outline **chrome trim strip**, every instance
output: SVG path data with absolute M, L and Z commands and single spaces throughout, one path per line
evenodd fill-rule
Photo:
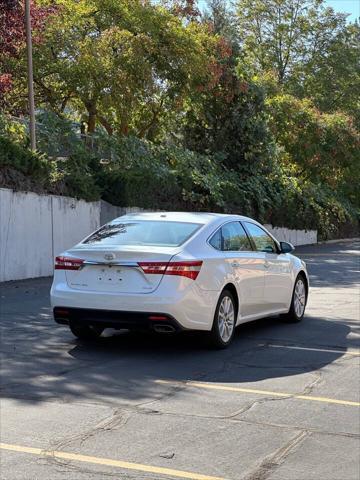
M 127 267 L 138 268 L 142 268 L 135 262 L 119 262 L 107 261 L 109 262 L 103 261 L 94 261 L 86 260 L 81 264 L 84 265 L 99 265 Z

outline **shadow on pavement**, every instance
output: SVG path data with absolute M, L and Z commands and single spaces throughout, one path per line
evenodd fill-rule
M 227 382 L 250 385 L 261 380 L 293 376 L 317 370 L 335 361 L 342 355 L 341 349 L 358 348 L 354 336 L 348 336 L 358 326 L 354 320 L 341 315 L 341 311 L 330 319 L 308 316 L 299 324 L 284 324 L 275 318 L 266 319 L 239 326 L 233 343 L 228 350 L 218 351 L 209 350 L 201 335 L 157 336 L 122 333 L 102 338 L 96 343 L 84 343 L 74 340 L 69 330 L 53 323 L 49 301 L 50 278 L 32 281 L 20 282 L 1 287 L 1 353 L 2 359 L 1 392 L 2 398 L 14 398 L 21 402 L 59 401 L 104 402 L 115 404 L 131 402 L 140 403 L 161 397 L 165 393 L 160 385 L 155 384 L 155 379 L 170 379 L 175 381 L 202 380 L 209 382 Z M 358 247 L 355 243 L 344 246 L 312 246 L 299 248 L 297 252 L 307 261 L 313 284 L 322 287 L 348 288 L 358 282 L 357 259 L 353 254 L 347 254 Z M 317 348 L 341 350 L 336 352 L 267 347 L 272 343 Z
M 175 336 L 158 336 L 123 333 L 104 337 L 93 343 L 83 343 L 72 339 L 70 332 L 38 325 L 32 325 L 33 333 L 18 331 L 19 343 L 13 350 L 7 343 L 6 332 L 2 341 L 5 351 L 1 387 L 1 393 L 3 398 L 14 398 L 24 402 L 35 402 L 53 399 L 61 401 L 76 400 L 86 402 L 106 401 L 117 404 L 133 401 L 138 402 L 158 398 L 161 392 L 154 381 L 158 379 L 170 379 L 175 381 L 196 380 L 242 383 L 257 382 L 265 379 L 296 375 L 317 370 L 338 359 L 342 353 L 331 352 L 295 350 L 284 348 L 268 348 L 266 343 L 289 344 L 293 343 L 306 347 L 334 348 L 343 346 L 348 348 L 352 346 L 347 338 L 350 328 L 345 321 L 339 322 L 328 321 L 317 318 L 306 318 L 301 324 L 289 325 L 280 324 L 278 319 L 265 319 L 239 327 L 230 349 L 219 351 L 209 350 L 201 334 L 186 334 Z

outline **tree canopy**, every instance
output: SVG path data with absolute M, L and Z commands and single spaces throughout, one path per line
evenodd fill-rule
M 164 7 L 139 0 L 81 0 L 77 2 L 70 0 L 58 1 L 59 10 L 48 26 L 41 44 L 35 53 L 35 81 L 47 102 L 61 113 L 67 107 L 72 107 L 86 118 L 88 132 L 93 133 L 98 123 L 102 124 L 109 133 L 133 134 L 155 138 L 167 115 L 182 108 L 186 96 L 190 91 L 210 83 L 212 74 L 210 67 L 213 62 L 213 46 L 216 41 L 201 24 L 190 22 L 186 24 Z
M 194 0 L 32 0 L 34 73 L 38 126 L 38 153 L 20 154 L 19 148 L 27 148 L 26 118 L 27 114 L 26 59 L 22 0 L 0 0 L 0 124 L 4 160 L 0 164 L 0 178 L 13 178 L 1 172 L 14 166 L 27 176 L 48 159 L 49 169 L 41 169 L 42 185 L 51 185 L 50 190 L 90 199 L 101 197 L 114 203 L 155 208 L 205 209 L 242 212 L 264 221 L 299 228 L 319 228 L 324 236 L 335 235 L 343 225 L 356 225 L 360 207 L 360 160 L 359 156 L 360 98 L 360 28 L 358 22 L 348 22 L 345 14 L 336 13 L 321 0 L 237 0 L 234 5 L 226 0 L 209 0 L 205 10 Z M 13 123 L 12 115 L 20 116 L 23 124 Z
M 4 107 L 5 98 L 5 94 L 11 91 L 16 61 L 20 60 L 19 55 L 25 41 L 24 6 L 20 0 L 0 0 L 0 106 Z M 31 18 L 34 35 L 34 44 L 38 43 L 40 39 L 39 35 L 44 28 L 47 19 L 55 10 L 54 5 L 40 6 L 33 4 L 31 10 Z

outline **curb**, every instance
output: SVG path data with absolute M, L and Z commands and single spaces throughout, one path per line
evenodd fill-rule
M 320 241 L 316 244 L 327 244 L 344 243 L 356 241 L 360 241 L 360 237 L 354 237 L 352 238 L 335 239 L 331 240 Z

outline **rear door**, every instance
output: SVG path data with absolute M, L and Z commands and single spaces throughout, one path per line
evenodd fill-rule
M 257 251 L 264 256 L 265 283 L 264 294 L 264 306 L 267 312 L 275 312 L 282 311 L 288 307 L 292 292 L 292 283 L 290 267 L 290 260 L 286 254 L 280 254 L 276 243 L 270 235 L 261 227 L 251 222 L 243 222 L 248 232 L 252 239 Z
M 210 242 L 211 245 L 218 249 L 222 250 L 225 259 L 236 280 L 236 287 L 239 295 L 240 311 L 240 315 L 242 318 L 262 313 L 264 298 L 264 260 L 262 254 L 253 250 L 252 246 L 247 234 L 239 221 L 225 223 L 215 234 Z

